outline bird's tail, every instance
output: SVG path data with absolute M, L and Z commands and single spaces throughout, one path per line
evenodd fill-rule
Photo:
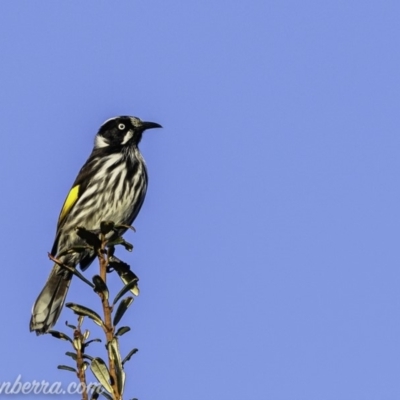
M 57 321 L 61 311 L 68 291 L 72 276 L 72 274 L 68 272 L 57 264 L 54 264 L 53 268 L 45 285 L 34 304 L 32 310 L 32 315 L 30 323 L 30 331 L 35 331 L 37 335 L 45 333 L 53 327 Z

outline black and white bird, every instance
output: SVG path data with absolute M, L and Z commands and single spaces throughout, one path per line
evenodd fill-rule
M 144 131 L 153 128 L 161 128 L 159 124 L 152 122 L 145 122 L 136 117 L 126 116 L 120 116 L 109 119 L 103 123 L 96 136 L 93 150 L 88 159 L 81 169 L 67 196 L 59 216 L 55 240 L 51 253 L 55 257 L 73 247 L 85 244 L 76 233 L 76 227 L 83 227 L 89 230 L 99 229 L 101 221 L 113 221 L 117 225 L 131 225 L 141 209 L 146 193 L 148 181 L 146 166 L 138 147 Z M 72 278 L 72 274 L 55 263 L 49 277 L 33 306 L 30 324 L 30 330 L 40 334 L 44 333 L 51 329 L 57 321 L 63 306 Z M 74 268 L 79 265 L 83 271 L 92 263 L 96 256 L 92 250 L 60 256 L 60 261 Z M 119 233 L 123 234 L 126 229 L 121 229 Z

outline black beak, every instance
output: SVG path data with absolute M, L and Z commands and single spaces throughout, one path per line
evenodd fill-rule
M 162 128 L 162 126 L 160 124 L 152 122 L 149 122 L 143 121 L 141 127 L 141 128 L 143 131 L 149 129 L 158 128 Z

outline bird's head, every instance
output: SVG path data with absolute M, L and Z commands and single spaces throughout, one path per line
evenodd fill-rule
M 161 128 L 161 125 L 156 123 L 143 121 L 136 117 L 128 116 L 119 116 L 107 120 L 103 123 L 98 132 L 95 139 L 95 148 L 97 149 L 109 147 L 110 148 L 121 148 L 124 146 L 137 146 L 141 140 L 143 132 L 148 129 L 157 128 Z

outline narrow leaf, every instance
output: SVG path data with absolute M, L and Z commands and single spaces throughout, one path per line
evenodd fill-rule
M 124 241 L 122 237 L 118 237 L 112 240 L 109 240 L 109 243 L 108 241 L 107 246 L 113 246 L 118 245 L 123 243 L 123 241 Z
M 90 318 L 97 324 L 102 327 L 104 324 L 101 318 L 97 313 L 90 309 L 81 305 L 80 305 L 73 303 L 68 303 L 67 302 L 66 307 L 71 309 L 73 310 L 75 314 L 82 316 L 86 316 Z
M 136 230 L 133 226 L 129 225 L 126 225 L 123 224 L 115 226 L 115 229 L 122 229 L 120 228 L 126 229 L 130 229 L 134 231 L 135 233 L 136 231 Z
M 132 244 L 124 240 L 122 241 L 124 242 L 120 244 L 123 245 L 127 251 L 132 252 L 132 251 L 134 247 Z
M 109 266 L 115 270 L 125 285 L 133 281 L 136 281 L 136 285 L 135 285 L 130 289 L 132 293 L 136 296 L 138 296 L 140 292 L 137 283 L 139 279 L 136 274 L 135 274 L 130 270 L 130 266 L 126 263 L 120 260 L 116 257 L 112 257 L 111 261 L 109 262 Z
M 116 296 L 114 299 L 113 304 L 114 305 L 118 302 L 121 297 L 123 296 L 135 286 L 137 286 L 137 283 L 138 279 L 134 280 L 133 280 L 125 285 Z
M 134 246 L 130 243 L 126 241 L 121 237 L 116 238 L 118 239 L 113 240 L 108 243 L 109 246 L 121 245 L 125 247 L 125 249 L 129 251 L 130 252 L 132 251 Z
M 76 350 L 81 350 L 81 343 L 82 345 L 80 338 L 75 338 L 73 341 L 73 345 Z
M 120 327 L 117 331 L 115 335 L 117 336 L 121 336 L 130 331 L 131 329 L 131 328 L 127 326 L 122 326 L 124 327 Z
M 62 340 L 66 340 L 72 343 L 72 339 L 70 337 L 63 333 L 58 331 L 51 330 L 46 333 L 53 335 L 52 336 L 54 337 Z
M 58 365 L 57 368 L 61 370 L 65 370 L 70 371 L 76 373 L 77 373 L 77 370 L 71 367 L 64 365 Z
M 130 266 L 129 265 L 118 258 L 114 256 L 111 256 L 109 262 L 109 266 L 116 270 L 119 273 L 117 274 L 122 274 L 130 270 Z
M 93 339 L 85 343 L 85 347 L 89 346 L 89 344 L 91 344 L 93 342 L 101 342 L 101 339 L 95 338 L 97 339 Z
M 103 279 L 98 275 L 94 275 L 96 276 L 93 276 L 92 280 L 94 284 L 94 290 L 96 293 L 100 293 L 102 294 L 104 298 L 108 300 L 109 296 L 109 291 L 107 286 Z
M 97 357 L 92 360 L 90 367 L 94 375 L 105 389 L 110 393 L 113 393 L 113 390 L 110 383 L 109 383 L 111 378 L 107 366 L 101 358 Z
M 99 385 L 94 388 L 90 399 L 93 400 L 97 400 L 100 394 L 100 391 L 99 393 L 98 388 L 101 388 L 101 385 Z
M 65 322 L 66 326 L 67 326 L 72 329 L 75 330 L 76 328 L 76 326 L 68 323 L 68 321 Z
M 125 378 L 125 373 L 123 370 L 120 353 L 119 349 L 118 340 L 114 337 L 108 344 L 108 349 L 110 358 L 115 361 L 114 362 L 115 370 L 117 381 L 117 385 L 118 391 L 121 395 L 122 396 L 124 388 Z
M 92 386 L 91 389 L 93 390 L 92 395 L 90 398 L 90 400 L 97 400 L 99 398 L 100 394 L 104 389 L 103 386 L 99 385 L 98 385 L 93 388 Z
M 133 355 L 139 351 L 137 350 L 139 349 L 135 348 L 131 350 L 127 355 L 122 362 L 122 364 L 123 366 L 126 362 L 130 360 Z
M 137 284 L 139 279 L 133 272 L 129 270 L 120 275 L 121 280 L 126 284 L 130 283 L 131 282 L 135 282 L 135 283 L 131 289 L 130 289 L 132 293 L 136 296 L 138 296 L 140 293 L 139 288 Z
M 70 357 L 74 360 L 76 361 L 77 359 L 77 354 L 72 352 L 66 352 L 65 354 Z
M 128 297 L 124 299 L 123 299 L 119 305 L 114 317 L 113 321 L 113 325 L 116 326 L 119 322 L 126 311 L 132 303 L 134 299 L 133 297 Z

